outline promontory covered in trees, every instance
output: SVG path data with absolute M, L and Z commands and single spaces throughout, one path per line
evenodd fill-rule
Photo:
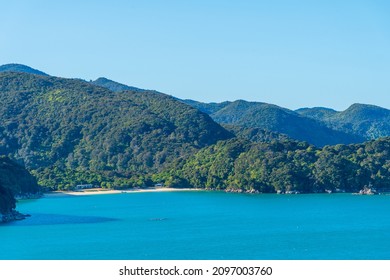
M 29 197 L 39 192 L 40 190 L 36 179 L 23 167 L 6 157 L 2 156 L 0 158 L 0 222 L 13 220 L 23 218 L 23 215 L 15 211 L 16 205 L 16 201 L 15 196 L 20 197 Z
M 158 183 L 176 187 L 190 187 L 255 192 L 293 192 L 357 191 L 369 186 L 382 191 L 390 189 L 390 137 L 390 110 L 372 105 L 355 104 L 341 113 L 327 108 L 305 108 L 294 111 L 267 103 L 239 101 L 218 103 L 203 103 L 191 100 L 183 100 L 155 91 L 145 90 L 120 84 L 104 78 L 89 82 L 79 79 L 68 79 L 55 77 L 23 65 L 12 64 L 0 66 L 0 153 L 9 164 L 29 170 L 22 177 L 36 179 L 41 187 L 64 190 L 73 188 L 79 184 L 91 184 L 108 188 L 125 188 L 151 186 Z M 16 192 L 7 186 L 2 173 L 0 193 L 3 208 L 14 208 L 14 202 L 11 198 Z

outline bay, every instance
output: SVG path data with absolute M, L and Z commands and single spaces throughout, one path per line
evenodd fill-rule
M 345 194 L 278 195 L 274 194 L 237 194 L 218 192 L 196 191 L 176 192 L 129 193 L 101 195 L 48 197 L 35 200 L 26 200 L 18 203 L 18 211 L 31 214 L 30 218 L 0 226 L 0 259 L 37 260 L 110 260 L 133 259 L 142 260 L 177 259 L 186 260 L 271 259 L 302 260 L 331 259 L 335 260 L 390 259 L 390 195 L 360 196 Z

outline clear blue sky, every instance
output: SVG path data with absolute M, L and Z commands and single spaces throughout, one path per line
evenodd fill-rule
M 272 103 L 292 109 L 303 107 L 323 106 L 343 110 L 353 103 L 368 103 L 390 108 L 390 1 L 365 0 L 291 1 L 276 0 L 198 1 L 144 0 L 76 1 L 0 0 L 0 64 L 11 63 L 22 63 L 56 76 L 94 79 L 103 76 L 129 85 L 156 90 L 182 98 L 188 98 L 206 102 L 241 99 Z

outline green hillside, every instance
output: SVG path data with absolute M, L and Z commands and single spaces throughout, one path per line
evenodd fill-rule
M 357 143 L 367 139 L 389 135 L 389 110 L 374 106 L 355 104 L 345 111 L 339 112 L 325 108 L 304 108 L 295 112 L 278 106 L 264 103 L 242 101 L 215 103 L 203 103 L 190 100 L 183 101 L 155 91 L 140 90 L 126 91 L 107 87 L 119 85 L 115 82 L 107 80 L 108 84 L 95 85 L 79 79 L 65 79 L 40 75 L 4 71 L 0 77 L 0 155 L 4 155 L 0 162 L 0 200 L 7 209 L 14 207 L 13 194 L 34 193 L 38 189 L 35 180 L 22 166 L 26 167 L 39 181 L 41 185 L 61 189 L 69 189 L 77 185 L 86 183 L 108 187 L 127 187 L 149 185 L 159 182 L 175 187 L 192 187 L 254 192 L 310 192 L 341 191 L 354 192 L 371 185 L 381 191 L 390 189 L 390 138 L 381 138 L 361 144 L 343 145 L 339 143 Z M 10 158 L 21 164 L 17 166 Z
M 104 186 L 139 185 L 144 183 L 148 174 L 159 171 L 178 160 L 189 156 L 201 148 L 233 136 L 216 123 L 207 115 L 164 94 L 152 92 L 138 92 L 116 93 L 83 81 L 16 73 L 0 73 L 0 148 L 0 154 L 7 155 L 16 160 L 34 174 L 42 185 L 63 188 L 68 188 L 81 183 L 100 184 Z
M 132 91 L 145 91 L 145 90 L 130 86 L 125 85 L 108 79 L 103 77 L 97 79 L 96 80 L 91 82 L 91 84 L 103 87 L 115 92 Z
M 36 180 L 26 169 L 12 161 L 8 158 L 3 156 L 0 159 L 0 214 L 9 214 L 15 207 L 16 201 L 14 197 L 16 195 L 20 196 L 34 194 L 40 191 Z M 0 216 L 0 222 L 3 220 Z
M 303 116 L 311 118 L 322 121 L 331 117 L 336 114 L 337 114 L 337 111 L 334 110 L 329 108 L 319 107 L 316 107 L 312 108 L 301 108 L 294 111 L 296 112 Z
M 321 149 L 303 142 L 299 142 L 290 140 L 255 143 L 237 138 L 225 141 L 221 141 L 216 144 L 203 149 L 185 161 L 182 167 L 160 175 L 161 179 L 176 183 L 181 186 L 237 191 L 258 192 L 268 193 L 279 192 L 287 193 L 292 192 L 307 193 L 331 191 L 336 192 L 357 192 L 366 187 L 371 187 L 381 192 L 390 190 L 390 138 L 383 138 L 360 144 L 326 146 Z
M 323 123 L 314 119 L 303 116 L 295 112 L 275 105 L 258 102 L 250 102 L 242 100 L 238 101 L 220 104 L 220 106 L 211 103 L 208 108 L 206 103 L 188 103 L 205 112 L 212 112 L 210 115 L 215 121 L 221 124 L 229 124 L 246 128 L 258 128 L 284 134 L 294 139 L 302 141 L 306 141 L 317 146 L 332 145 L 341 143 L 345 144 L 363 142 L 363 138 L 353 134 L 335 130 L 327 126 Z
M 275 140 L 279 140 L 282 141 L 290 139 L 291 140 L 287 135 L 260 128 L 252 127 L 245 127 L 233 125 L 225 124 L 221 125 L 227 130 L 234 134 L 236 137 L 248 140 L 252 142 L 271 142 Z
M 213 103 L 205 103 L 187 99 L 181 101 L 197 109 L 210 115 L 217 112 L 227 106 L 233 102 L 231 102 L 227 101 L 219 103 L 211 102 Z
M 317 108 L 305 109 L 301 109 L 297 111 L 300 114 L 315 119 L 324 123 L 330 128 L 346 133 L 358 135 L 366 140 L 375 139 L 379 137 L 390 136 L 390 110 L 378 106 L 362 104 L 354 104 L 344 111 L 338 112 L 334 111 L 329 114 L 321 114 L 321 109 Z
M 238 100 L 233 102 L 227 101 L 219 103 L 212 102 L 206 103 L 188 99 L 184 100 L 177 99 L 209 115 L 217 122 L 223 125 L 232 125 L 235 135 L 256 141 L 263 139 L 270 139 L 265 134 L 272 132 L 277 134 L 281 134 L 296 140 L 305 141 L 320 147 L 326 145 L 358 143 L 368 140 L 380 137 L 390 136 L 390 124 L 389 110 L 375 106 L 360 104 L 354 104 L 348 109 L 342 112 L 338 112 L 332 109 L 323 107 L 307 108 L 302 108 L 294 111 L 271 104 Z M 104 78 L 100 78 L 92 83 L 118 92 L 131 89 L 138 91 L 142 91 L 142 89 L 131 87 Z
M 43 72 L 25 65 L 12 63 L 13 64 L 9 64 L 1 65 L 0 68 L 0 72 L 13 72 L 26 73 L 38 75 L 48 76 L 49 75 Z

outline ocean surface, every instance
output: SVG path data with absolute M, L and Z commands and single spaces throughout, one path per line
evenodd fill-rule
M 360 196 L 348 194 L 277 195 L 271 194 L 237 194 L 218 192 L 194 191 L 182 192 L 128 193 L 104 195 L 50 197 L 19 202 L 17 208 L 20 212 L 31 214 L 30 218 L 0 226 L 0 259 L 76 260 L 145 259 L 215 260 L 234 259 L 308 260 L 325 259 L 339 260 L 344 259 L 356 260 L 361 259 L 390 259 L 390 195 L 368 196 Z

